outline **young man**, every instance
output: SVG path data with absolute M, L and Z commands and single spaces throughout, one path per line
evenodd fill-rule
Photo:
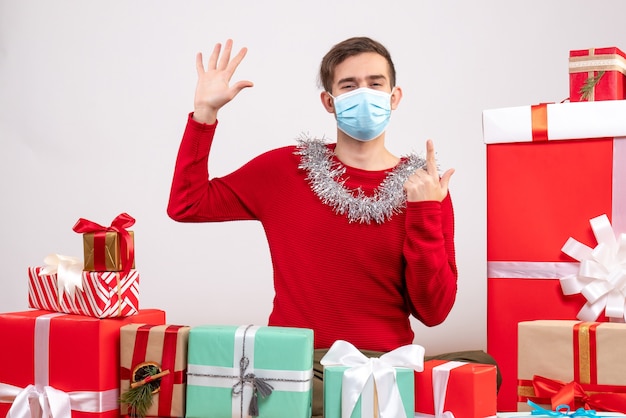
M 337 119 L 337 142 L 329 145 L 315 138 L 303 138 L 295 145 L 272 150 L 257 157 L 232 173 L 220 178 L 210 178 L 208 170 L 209 153 L 216 129 L 218 111 L 242 90 L 254 85 L 249 81 L 231 82 L 232 76 L 247 52 L 243 47 L 231 60 L 232 40 L 216 45 L 205 67 L 201 53 L 196 58 L 198 77 L 194 103 L 180 147 L 172 184 L 168 213 L 172 219 L 182 222 L 209 222 L 233 220 L 258 220 L 263 224 L 273 261 L 275 297 L 268 325 L 309 328 L 314 330 L 317 361 L 336 339 L 346 340 L 368 354 L 375 355 L 413 342 L 414 336 L 409 319 L 411 314 L 427 326 L 434 326 L 444 321 L 453 306 L 457 290 L 457 270 L 455 258 L 453 208 L 448 189 L 453 169 L 439 175 L 432 141 L 426 141 L 426 161 L 413 154 L 399 158 L 385 148 L 385 131 L 392 111 L 397 108 L 402 98 L 402 89 L 396 85 L 395 69 L 387 48 L 372 39 L 357 36 L 334 46 L 321 61 L 320 74 L 322 106 Z M 321 383 L 315 382 L 314 416 L 321 416 Z M 475 359 L 473 354 L 453 358 L 492 362 L 488 356 Z M 318 365 L 315 375 L 321 379 L 321 369 Z

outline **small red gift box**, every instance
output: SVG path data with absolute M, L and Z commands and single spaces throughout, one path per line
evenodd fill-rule
M 185 417 L 185 406 L 187 359 L 188 340 L 190 327 L 173 325 L 129 324 L 121 327 L 120 363 L 121 393 L 123 394 L 131 389 L 131 384 L 135 384 L 155 372 L 164 374 L 158 381 L 145 383 L 154 386 L 152 392 L 152 404 L 145 415 L 164 417 Z M 129 411 L 129 405 L 121 402 L 121 414 L 126 415 Z
M 626 232 L 626 148 L 626 101 L 598 101 L 527 106 L 483 111 L 483 129 L 487 157 L 487 350 L 498 363 L 503 379 L 498 396 L 498 411 L 515 411 L 517 407 L 517 324 L 522 321 L 541 319 L 575 319 L 586 301 L 580 294 L 564 296 L 559 279 L 577 272 L 580 264 L 561 251 L 570 236 L 593 248 L 597 242 L 588 221 L 602 214 L 607 214 L 616 230 Z M 599 321 L 607 320 L 601 315 Z
M 427 417 L 442 416 L 445 411 L 453 414 L 455 418 L 474 418 L 495 417 L 497 410 L 497 375 L 496 366 L 492 365 L 440 360 L 429 360 L 424 363 L 424 372 L 415 372 L 415 417 Z
M 117 418 L 119 414 L 119 359 L 120 329 L 123 325 L 136 322 L 160 324 L 165 323 L 165 312 L 157 309 L 147 309 L 127 318 L 100 319 L 79 315 L 71 315 L 40 310 L 0 314 L 0 335 L 4 336 L 0 347 L 0 416 L 5 416 L 13 407 L 12 416 L 39 416 L 41 411 L 34 410 L 41 404 L 52 408 L 51 415 L 57 417 L 69 417 L 78 418 Z
M 570 51 L 569 60 L 570 101 L 574 102 L 585 101 L 621 100 L 626 98 L 626 55 L 619 49 L 615 47 L 595 48 Z
M 120 272 L 94 272 L 82 271 L 81 276 L 81 288 L 75 287 L 70 290 L 64 288 L 64 284 L 60 284 L 57 274 L 40 274 L 43 267 L 30 267 L 28 271 L 29 281 L 29 307 L 39 309 L 90 316 L 98 318 L 123 317 L 137 314 L 139 307 L 139 274 L 136 270 L 132 270 L 123 278 Z

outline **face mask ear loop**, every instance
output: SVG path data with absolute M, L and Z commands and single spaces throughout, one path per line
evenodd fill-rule
M 333 99 L 332 104 L 333 111 L 335 114 L 336 116 L 336 109 L 335 105 L 336 97 L 331 94 L 330 92 L 326 91 L 329 96 Z

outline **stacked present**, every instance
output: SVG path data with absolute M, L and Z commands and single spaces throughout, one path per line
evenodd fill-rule
M 9 336 L 10 342 L 0 345 L 0 416 L 43 418 L 145 416 L 178 417 L 262 416 L 306 418 L 311 416 L 313 337 L 312 330 L 275 327 L 192 327 L 166 324 L 164 311 L 156 309 L 139 309 L 139 275 L 135 268 L 133 231 L 126 230 L 136 221 L 123 212 L 107 228 L 81 217 L 73 229 L 83 237 L 84 259 L 54 254 L 45 258 L 46 266 L 30 267 L 28 273 L 30 311 L 0 314 L 0 335 Z
M 120 329 L 129 324 L 165 324 L 165 312 L 158 309 L 138 309 L 138 285 L 139 275 L 134 268 L 134 252 L 132 232 L 125 230 L 135 222 L 128 214 L 120 214 L 108 228 L 80 218 L 73 230 L 82 234 L 86 263 L 75 257 L 52 255 L 45 258 L 46 267 L 29 267 L 28 272 L 29 293 L 28 298 L 29 311 L 0 314 L 0 333 L 5 339 L 0 348 L 0 416 L 21 417 L 118 417 L 120 409 Z
M 29 306 L 33 308 L 104 318 L 121 317 L 134 315 L 138 312 L 139 274 L 134 268 L 135 261 L 133 232 L 126 229 L 134 224 L 135 220 L 127 214 L 123 213 L 116 217 L 108 228 L 82 218 L 73 227 L 75 232 L 83 234 L 84 263 L 75 257 L 70 257 L 54 254 L 45 258 L 46 267 L 32 267 L 28 268 L 29 282 Z
M 573 409 L 591 392 L 608 391 L 623 392 L 626 387 L 626 376 L 605 384 L 600 380 L 587 382 L 569 372 L 575 369 L 571 351 L 574 338 L 571 322 L 562 323 L 572 334 L 557 345 L 549 333 L 524 343 L 521 323 L 538 320 L 601 322 L 624 322 L 625 277 L 623 272 L 626 224 L 626 130 L 626 102 L 623 88 L 626 71 L 624 54 L 615 47 L 570 52 L 570 102 L 484 110 L 483 115 L 484 141 L 487 145 L 487 253 L 488 295 L 487 349 L 498 363 L 504 378 L 498 397 L 498 411 L 528 410 L 527 400 L 551 408 L 559 397 L 556 393 L 546 399 L 530 392 L 532 374 L 567 383 L 583 384 L 584 392 L 565 403 Z M 568 366 L 556 373 L 529 365 L 530 346 L 542 365 L 564 348 L 570 349 L 569 360 L 561 358 Z M 626 359 L 610 355 L 603 349 L 596 354 L 617 366 L 626 364 Z M 606 343 L 594 341 L 593 350 Z M 614 411 L 605 405 L 599 411 Z

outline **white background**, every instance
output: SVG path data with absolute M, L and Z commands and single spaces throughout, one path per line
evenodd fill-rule
M 165 309 L 170 324 L 266 324 L 273 296 L 269 251 L 259 223 L 179 224 L 167 218 L 166 208 L 176 152 L 192 104 L 196 78 L 195 55 L 200 50 L 208 56 L 214 44 L 233 37 L 236 48 L 247 46 L 250 51 L 234 78 L 252 80 L 256 87 L 244 91 L 221 112 L 218 135 L 213 148 L 212 175 L 226 174 L 264 150 L 292 143 L 302 133 L 335 139 L 334 119 L 321 107 L 316 79 L 320 58 L 337 42 L 354 35 L 370 35 L 390 48 L 405 96 L 388 129 L 387 145 L 396 155 L 423 151 L 425 139 L 434 139 L 441 168 L 457 168 L 450 187 L 455 206 L 459 281 L 457 303 L 445 323 L 430 330 L 415 322 L 416 342 L 425 346 L 428 354 L 459 349 L 486 349 L 486 197 L 485 146 L 482 141 L 481 110 L 557 101 L 568 98 L 568 50 L 610 46 L 626 47 L 626 2 L 619 0 L 536 0 L 514 1 L 390 0 L 242 1 L 0 0 L 0 277 L 0 312 L 27 310 L 27 266 L 40 265 L 48 253 L 82 256 L 82 238 L 71 229 L 81 216 L 106 226 L 122 211 L 135 217 L 136 264 L 141 276 L 141 306 Z

